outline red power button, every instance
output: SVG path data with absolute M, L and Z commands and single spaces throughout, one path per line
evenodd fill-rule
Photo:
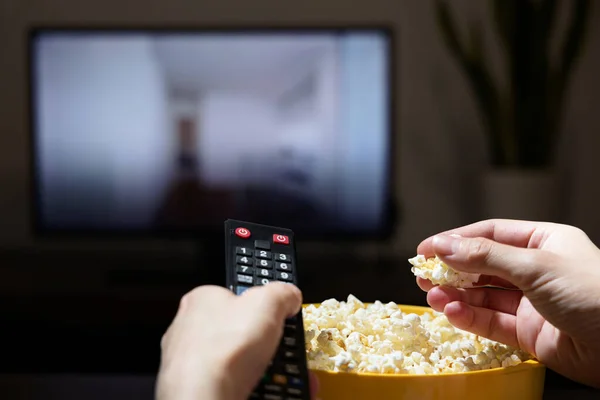
M 273 241 L 274 243 L 287 244 L 285 245 L 289 244 L 289 240 L 288 236 L 283 235 L 279 234 L 274 234 L 273 237 Z
M 248 229 L 241 227 L 239 227 L 235 229 L 235 234 L 240 237 L 245 239 L 246 238 L 250 237 L 251 233 Z

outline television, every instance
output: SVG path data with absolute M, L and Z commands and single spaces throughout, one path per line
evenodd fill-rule
M 200 237 L 222 232 L 224 220 L 231 218 L 291 228 L 304 238 L 376 238 L 389 236 L 393 225 L 393 35 L 390 29 L 380 27 L 308 28 L 104 28 L 62 27 L 34 27 L 28 36 L 29 46 L 33 214 L 34 231 L 39 235 L 58 234 L 78 236 L 111 234 Z

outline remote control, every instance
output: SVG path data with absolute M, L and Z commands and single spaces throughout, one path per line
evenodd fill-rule
M 226 286 L 238 296 L 251 287 L 267 284 L 274 281 L 280 281 L 298 285 L 294 235 L 292 230 L 229 219 L 225 222 Z M 280 400 L 310 400 L 302 311 L 286 320 L 282 340 L 274 358 L 249 399 Z

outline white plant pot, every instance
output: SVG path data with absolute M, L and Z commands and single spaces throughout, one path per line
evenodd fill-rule
M 483 210 L 484 218 L 498 218 L 556 222 L 560 217 L 560 200 L 557 174 L 552 170 L 497 169 L 486 172 L 483 177 Z

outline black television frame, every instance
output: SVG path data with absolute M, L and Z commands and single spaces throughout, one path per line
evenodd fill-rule
M 328 231 L 306 233 L 301 230 L 296 233 L 302 235 L 302 241 L 350 242 L 370 240 L 387 240 L 392 236 L 400 218 L 400 208 L 395 193 L 398 178 L 395 154 L 399 132 L 398 125 L 397 79 L 398 73 L 397 59 L 398 55 L 396 28 L 391 24 L 349 24 L 332 23 L 315 25 L 311 24 L 295 25 L 258 24 L 252 25 L 234 24 L 202 25 L 156 24 L 99 25 L 87 24 L 70 24 L 36 25 L 29 28 L 27 34 L 26 66 L 28 71 L 27 90 L 27 127 L 29 139 L 30 169 L 30 221 L 33 235 L 38 238 L 61 239 L 174 239 L 205 240 L 221 238 L 223 227 L 204 227 L 190 230 L 138 229 L 54 229 L 42 225 L 40 191 L 40 185 L 36 120 L 37 112 L 35 105 L 36 96 L 35 67 L 35 40 L 38 35 L 47 32 L 108 33 L 146 33 L 150 34 L 158 32 L 178 33 L 261 34 L 276 32 L 300 34 L 331 33 L 337 34 L 365 32 L 376 32 L 386 36 L 388 60 L 386 79 L 389 84 L 386 106 L 388 132 L 387 177 L 384 210 L 385 221 L 381 229 L 374 233 L 366 232 L 350 232 Z

